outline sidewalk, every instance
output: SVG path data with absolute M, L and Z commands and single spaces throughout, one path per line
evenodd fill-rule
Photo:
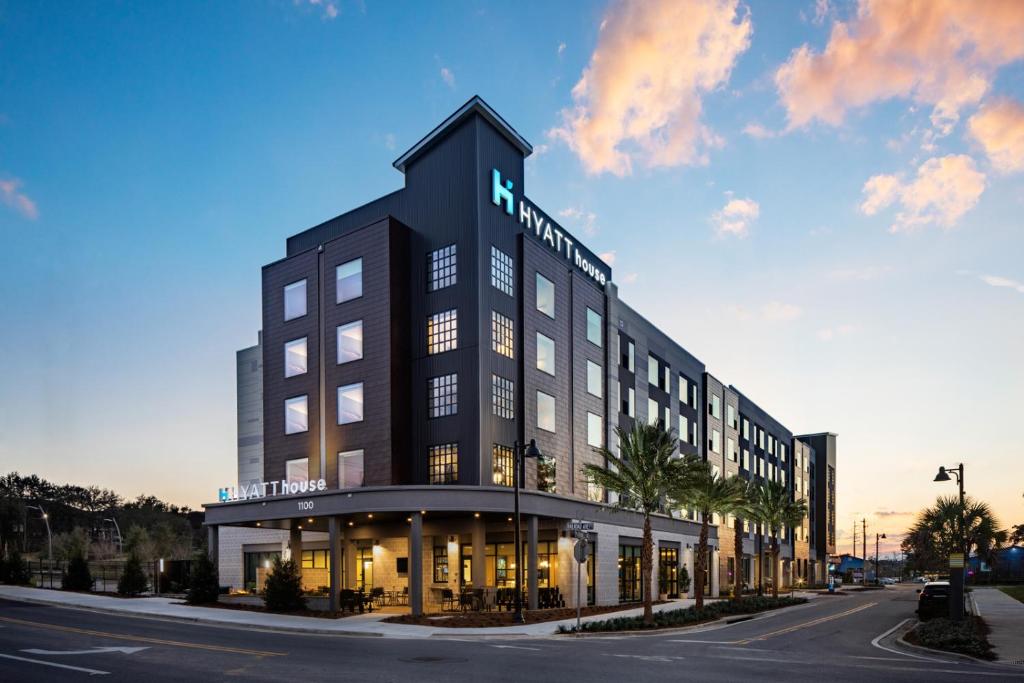
M 573 626 L 576 619 L 571 619 L 516 626 L 480 628 L 449 628 L 386 623 L 381 621 L 392 614 L 373 613 L 353 615 L 339 619 L 294 616 L 215 608 L 194 607 L 183 604 L 180 599 L 159 597 L 137 598 L 125 598 L 13 586 L 0 586 L 0 598 L 130 615 L 183 620 L 203 623 L 252 628 L 356 636 L 403 638 L 486 636 L 517 636 L 542 637 L 556 634 L 559 625 Z M 640 616 L 643 611 L 641 606 L 612 613 L 583 617 L 583 622 L 630 616 Z M 655 612 L 689 607 L 695 602 L 691 599 L 681 599 L 654 606 Z
M 978 613 L 989 627 L 990 631 L 988 638 L 1001 662 L 1016 664 L 1024 664 L 1024 604 L 995 588 L 975 588 L 972 592 Z

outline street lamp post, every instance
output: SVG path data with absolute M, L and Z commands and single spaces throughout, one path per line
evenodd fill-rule
M 880 585 L 879 566 L 879 539 L 885 539 L 886 537 L 885 533 L 876 533 L 876 544 L 875 567 L 876 572 L 875 575 L 875 585 Z
M 945 482 L 950 480 L 950 472 L 956 477 L 958 483 L 960 508 L 959 515 L 960 548 L 963 562 L 960 567 L 951 567 L 950 572 L 952 593 L 950 605 L 950 618 L 954 620 L 962 620 L 964 616 L 964 580 L 965 566 L 967 559 L 967 547 L 965 515 L 964 466 L 961 462 L 956 468 L 947 468 L 941 465 L 933 481 L 938 482 Z
M 104 521 L 112 523 L 116 530 L 118 535 L 119 549 L 119 553 L 123 555 L 123 537 L 119 528 L 119 526 L 115 518 L 111 517 L 112 518 L 105 518 Z
M 528 445 L 522 449 L 518 441 L 514 441 L 514 472 L 513 476 L 514 494 L 514 538 L 516 563 L 515 576 L 515 623 L 525 623 L 522 602 L 522 591 L 523 587 L 522 574 L 521 524 L 520 511 L 520 495 L 521 481 L 525 473 L 525 458 L 538 458 L 541 454 L 536 445 L 535 439 L 531 439 Z
M 52 543 L 52 535 L 50 526 L 48 520 L 48 516 L 44 509 L 39 505 L 26 505 L 26 509 L 38 509 L 45 523 L 48 535 L 48 560 L 49 566 L 50 586 L 52 589 L 52 564 L 53 560 Z

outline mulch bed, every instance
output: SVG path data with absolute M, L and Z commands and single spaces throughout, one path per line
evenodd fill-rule
M 234 603 L 223 603 L 219 602 L 199 605 L 189 605 L 190 606 L 204 607 L 272 614 L 277 614 L 295 616 L 323 618 L 324 619 L 339 619 L 353 615 L 349 612 L 333 612 L 314 610 L 304 610 L 284 612 L 271 612 L 262 606 Z M 186 601 L 173 604 L 188 605 Z
M 477 612 L 426 614 L 421 616 L 405 615 L 397 615 L 382 620 L 388 623 L 406 624 L 453 628 L 471 628 L 520 625 L 514 621 L 515 612 L 509 611 L 492 611 L 490 612 Z M 533 611 L 524 610 L 526 624 L 540 623 L 575 618 L 577 613 L 575 608 L 557 608 Z M 588 606 L 581 609 L 581 616 L 605 614 L 633 609 L 641 605 L 622 606 L 618 604 L 609 606 Z M 664 601 L 657 601 L 652 604 L 663 604 Z

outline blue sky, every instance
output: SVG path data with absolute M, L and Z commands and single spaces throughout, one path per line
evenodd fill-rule
M 946 489 L 929 482 L 937 465 L 966 461 L 969 492 L 993 501 L 1004 524 L 1021 522 L 1020 455 L 1014 427 L 1022 411 L 1024 319 L 1024 161 L 1024 67 L 1002 29 L 1024 29 L 1013 12 L 970 27 L 976 42 L 950 46 L 946 36 L 919 35 L 923 53 L 906 54 L 897 39 L 878 46 L 865 35 L 902 35 L 890 13 L 859 14 L 855 4 L 818 2 L 540 3 L 511 6 L 479 2 L 414 4 L 258 0 L 234 3 L 0 3 L 0 292 L 0 467 L 198 505 L 234 478 L 234 350 L 256 342 L 260 266 L 283 256 L 285 237 L 400 186 L 390 162 L 471 95 L 479 93 L 534 145 L 525 191 L 612 263 L 622 296 L 705 362 L 717 377 L 735 384 L 796 431 L 834 430 L 841 435 L 840 525 L 866 515 L 879 530 L 902 530 L 912 512 Z M 837 21 L 853 36 L 844 62 L 829 51 Z

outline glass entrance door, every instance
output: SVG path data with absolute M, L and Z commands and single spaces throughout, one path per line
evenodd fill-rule
M 671 547 L 659 547 L 659 593 L 664 594 L 671 599 L 679 597 L 678 562 L 678 558 L 679 552 L 677 548 Z

